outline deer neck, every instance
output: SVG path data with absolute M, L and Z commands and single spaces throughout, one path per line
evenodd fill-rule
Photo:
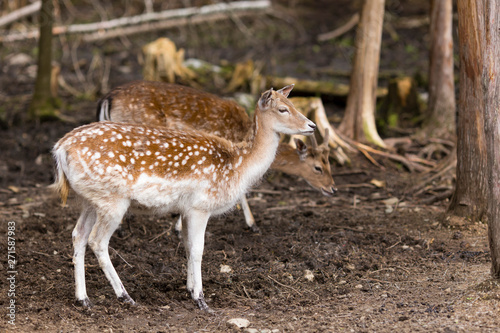
M 279 143 L 280 137 L 278 133 L 273 130 L 271 124 L 265 121 L 264 117 L 258 109 L 256 109 L 252 128 L 247 135 L 245 140 L 237 145 L 237 151 L 234 157 L 234 161 L 236 168 L 240 168 L 241 179 L 244 186 L 250 186 L 260 179 L 269 168 L 274 160 Z
M 296 149 L 285 143 L 280 143 L 277 152 L 275 160 L 272 162 L 271 169 L 279 171 L 286 173 L 290 175 L 298 176 L 302 176 L 301 172 L 302 170 L 300 166 L 300 160 L 298 155 Z

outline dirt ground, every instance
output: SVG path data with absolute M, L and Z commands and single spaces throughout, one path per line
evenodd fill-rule
M 52 164 L 47 152 L 51 144 L 68 129 L 52 122 L 16 133 L 1 133 L 2 147 L 8 147 L 2 167 L 10 187 L 0 188 L 2 229 L 10 221 L 15 222 L 15 248 L 17 259 L 15 328 L 6 324 L 6 315 L 8 284 L 2 283 L 2 328 L 15 331 L 161 332 L 232 331 L 226 322 L 234 317 L 250 320 L 250 328 L 266 332 L 320 331 L 389 332 L 395 329 L 402 331 L 482 332 L 498 330 L 500 291 L 497 284 L 489 280 L 489 256 L 485 224 L 464 225 L 441 220 L 446 204 L 427 206 L 403 198 L 403 190 L 409 179 L 402 175 L 379 171 L 360 160 L 359 165 L 348 168 L 334 168 L 334 175 L 340 190 L 335 198 L 326 198 L 310 189 L 305 182 L 271 173 L 248 196 L 262 234 L 255 234 L 245 228 L 242 213 L 237 210 L 209 221 L 203 265 L 204 290 L 209 305 L 216 313 L 207 315 L 196 308 L 185 288 L 186 262 L 182 245 L 172 228 L 175 218 L 138 216 L 125 223 L 120 234 L 114 234 L 110 243 L 112 260 L 125 286 L 138 305 L 133 307 L 120 304 L 90 250 L 87 254 L 87 284 L 89 296 L 95 305 L 90 311 L 74 306 L 71 232 L 79 213 L 76 201 L 63 208 L 46 187 L 50 183 Z M 387 187 L 381 189 L 357 184 L 368 184 L 372 179 L 387 180 Z M 397 204 L 385 205 L 382 200 L 394 197 L 402 200 Z M 29 158 L 32 151 L 42 151 L 38 158 Z M 221 272 L 222 265 L 231 267 L 229 273 Z M 1 241 L 2 252 L 7 253 L 6 242 Z M 9 269 L 3 260 L 1 270 L 5 272 Z
M 490 260 L 486 224 L 443 219 L 447 201 L 425 206 L 420 199 L 408 195 L 407 190 L 419 178 L 382 159 L 385 170 L 375 167 L 362 156 L 354 156 L 351 166 L 331 165 L 339 191 L 334 198 L 325 198 L 301 180 L 271 172 L 247 195 L 261 233 L 256 235 L 245 227 L 243 215 L 238 209 L 209 221 L 202 267 L 204 292 L 213 314 L 198 310 L 186 290 L 186 261 L 183 246 L 173 229 L 176 217 L 137 216 L 129 218 L 111 240 L 110 253 L 113 263 L 125 286 L 138 305 L 129 307 L 119 303 L 91 251 L 86 252 L 86 273 L 88 293 L 94 306 L 88 311 L 74 305 L 74 292 L 71 233 L 79 213 L 78 203 L 73 199 L 63 208 L 47 187 L 53 181 L 53 163 L 49 150 L 59 138 L 76 126 L 94 120 L 95 100 L 63 96 L 66 107 L 61 112 L 73 121 L 15 124 L 0 131 L 0 218 L 3 238 L 0 242 L 2 281 L 0 285 L 0 331 L 96 332 L 323 332 L 496 332 L 500 330 L 500 289 L 498 283 L 490 279 Z M 1 99 L 6 107 L 23 110 L 27 107 L 26 95 L 34 84 L 24 68 L 3 68 Z M 384 34 L 386 46 L 394 47 L 383 51 L 381 67 L 389 70 L 395 63 L 412 74 L 416 67 L 424 69 L 425 50 L 415 57 L 408 57 L 409 50 Z M 303 55 L 308 61 L 317 60 L 316 67 L 345 63 L 347 58 L 334 57 L 335 51 L 352 52 L 349 48 L 332 44 L 323 47 L 321 55 L 307 49 Z M 118 72 L 109 83 L 114 86 L 140 76 L 140 68 L 135 58 L 116 53 L 114 59 L 121 59 L 121 65 L 131 64 L 132 72 Z M 410 15 L 425 14 L 425 8 L 415 8 L 403 1 L 388 1 L 394 15 Z M 15 284 L 8 280 L 10 268 L 7 259 L 9 226 L 15 233 Z M 10 325 L 8 315 L 12 289 L 15 293 L 15 325 Z M 234 318 L 246 318 L 249 322 L 247 329 L 238 329 L 226 322 Z M 271 68 L 276 73 L 294 69 L 297 76 L 306 75 L 290 63 Z M 333 27 L 320 20 L 314 32 L 324 32 Z M 341 108 L 343 104 L 328 104 L 329 113 Z M 194 55 L 206 54 L 194 47 L 185 51 Z M 375 187 L 371 180 L 385 181 L 385 186 Z M 412 40 L 415 45 L 426 44 L 424 38 Z M 71 81 L 71 69 L 68 64 L 66 80 Z M 343 20 L 347 20 L 350 11 L 346 8 Z M 239 58 L 237 52 L 226 55 Z M 313 14 L 303 11 L 305 17 Z

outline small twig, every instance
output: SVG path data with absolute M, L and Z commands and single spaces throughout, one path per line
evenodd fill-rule
M 170 228 L 162 232 L 153 238 L 149 241 L 150 243 L 155 241 L 159 238 L 166 234 L 170 231 Z
M 421 27 L 430 23 L 430 20 L 429 15 L 424 15 L 426 16 L 405 17 L 394 22 L 393 26 L 397 29 L 412 29 Z
M 430 137 L 429 142 L 433 143 L 437 143 L 448 146 L 452 148 L 456 147 L 455 146 L 455 143 L 453 141 L 449 140 L 442 139 L 438 138 L 431 138 Z
M 229 15 L 230 19 L 232 20 L 241 32 L 245 35 L 247 39 L 251 39 L 252 41 L 254 38 L 254 37 L 252 33 L 248 27 L 246 26 L 238 15 L 234 15 L 230 10 Z
M 245 294 L 248 298 L 248 299 L 252 299 L 248 293 L 245 287 L 246 286 L 243 286 L 243 290 Z
M 109 90 L 109 81 L 111 66 L 111 59 L 108 57 L 107 56 L 104 60 L 104 66 L 103 75 L 101 81 L 101 91 L 106 92 L 110 91 Z
M 435 167 L 436 165 L 436 163 L 435 162 L 424 159 L 412 154 L 406 154 L 405 157 L 410 161 L 426 165 L 431 167 Z
M 174 256 L 177 256 L 178 252 L 182 242 L 178 242 L 178 244 L 175 251 Z
M 438 194 L 436 194 L 429 198 L 422 200 L 422 203 L 428 205 L 432 204 L 436 202 L 444 200 L 452 197 L 454 191 L 455 190 L 451 189 Z
M 114 248 L 110 247 L 120 259 L 122 259 L 129 267 L 134 268 L 134 267 L 125 260 Z
M 257 193 L 273 195 L 280 195 L 283 193 L 280 191 L 269 190 L 263 189 L 250 189 L 249 193 Z
M 368 183 L 362 183 L 358 184 L 340 184 L 335 186 L 338 188 L 360 188 L 364 187 L 371 188 L 375 188 L 375 185 Z
M 80 65 L 78 61 L 77 50 L 80 43 L 80 39 L 77 39 L 73 45 L 71 49 L 71 58 L 73 63 L 73 67 L 76 75 L 78 79 L 83 86 L 86 93 L 88 91 L 87 87 L 87 83 L 85 77 L 82 72 L 80 68 Z
M 381 283 L 385 283 L 389 284 L 393 283 L 391 282 L 386 281 L 373 278 L 362 278 L 359 280 L 368 281 L 373 281 Z
M 387 250 L 392 248 L 401 243 L 401 237 L 400 237 L 399 241 L 398 241 L 394 244 L 387 248 L 385 249 Z
M 62 75 L 58 76 L 58 83 L 60 86 L 62 88 L 72 95 L 72 96 L 77 97 L 83 95 L 79 91 L 67 84 Z
M 369 275 L 377 273 L 384 271 L 394 271 L 394 268 L 390 267 L 391 268 L 386 268 L 380 269 L 370 272 L 368 272 L 368 276 Z
M 395 266 L 393 267 L 404 271 L 409 275 L 411 275 L 409 271 L 406 269 L 402 267 L 398 266 Z
M 266 209 L 266 211 L 275 211 L 288 210 L 292 210 L 298 207 L 295 205 L 288 205 L 290 206 L 285 206 L 271 207 Z
M 51 257 L 51 255 L 44 253 L 36 251 L 32 251 L 32 253 L 33 253 L 49 257 Z
M 359 146 L 358 145 L 358 150 L 373 164 L 383 170 L 385 170 L 385 167 L 384 167 L 380 164 L 364 149 Z M 367 145 L 366 147 L 368 147 Z
M 436 179 L 440 178 L 446 173 L 455 168 L 457 163 L 456 158 L 451 158 L 451 162 L 447 159 L 444 164 L 440 163 L 434 170 L 437 170 L 438 172 L 432 176 L 422 177 L 423 179 L 418 185 L 414 186 L 411 190 L 411 192 L 415 192 L 414 196 L 415 195 L 418 195 L 422 193 L 425 188 L 426 184 L 428 184 L 432 182 Z
M 290 286 L 283 284 L 278 281 L 274 279 L 268 275 L 267 277 L 271 280 L 279 285 L 290 289 L 294 291 L 300 295 L 301 297 L 302 295 L 303 294 L 296 289 Z

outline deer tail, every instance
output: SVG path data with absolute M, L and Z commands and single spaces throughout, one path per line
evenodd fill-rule
M 57 145 L 53 151 L 53 153 L 56 164 L 55 181 L 50 187 L 60 196 L 63 206 L 66 205 L 67 200 L 69 193 L 70 185 L 68 180 L 64 171 L 66 163 L 66 152 L 62 149 L 57 149 Z

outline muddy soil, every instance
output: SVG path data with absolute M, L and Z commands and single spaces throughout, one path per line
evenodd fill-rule
M 86 273 L 88 294 L 94 305 L 91 309 L 82 309 L 74 304 L 71 232 L 79 213 L 78 201 L 72 200 L 63 208 L 47 186 L 53 181 L 53 164 L 49 151 L 57 140 L 73 128 L 93 120 L 96 99 L 85 100 L 63 95 L 65 107 L 61 111 L 71 121 L 16 124 L 0 131 L 0 218 L 3 238 L 0 242 L 2 281 L 0 289 L 0 331 L 93 332 L 196 332 L 244 331 L 226 323 L 234 317 L 249 320 L 248 332 L 481 332 L 496 332 L 500 326 L 500 290 L 498 284 L 490 279 L 490 258 L 487 240 L 487 225 L 443 218 L 447 202 L 425 205 L 406 193 L 417 178 L 387 161 L 379 160 L 387 169 L 376 168 L 361 156 L 354 156 L 351 166 L 331 166 L 339 191 L 335 198 L 327 198 L 312 189 L 303 181 L 281 174 L 271 172 L 247 195 L 261 233 L 254 233 L 245 227 L 242 212 L 237 209 L 209 221 L 202 267 L 204 292 L 213 314 L 198 310 L 186 290 L 186 261 L 183 246 L 173 228 L 177 216 L 130 216 L 110 241 L 110 254 L 115 267 L 129 293 L 138 302 L 136 306 L 123 305 L 118 301 L 91 251 L 87 250 Z M 348 64 L 352 48 L 332 43 L 315 48 L 312 33 L 299 42 L 283 43 L 291 50 L 305 50 L 293 54 L 272 49 L 277 59 L 285 59 L 287 55 L 307 59 L 301 72 L 297 63 L 276 62 L 268 70 L 292 72 L 298 76 L 309 74 L 310 67 Z M 407 48 L 425 44 L 425 26 L 423 31 L 401 32 L 415 38 L 402 45 L 384 34 L 385 46 L 381 63 L 386 70 L 396 67 L 410 74 L 417 68 L 425 69 L 425 50 Z M 34 83 L 24 68 L 3 69 L 2 83 L 4 107 L 23 110 L 27 107 L 26 96 Z M 131 72 L 113 68 L 112 86 L 140 77 L 140 66 L 135 57 L 122 54 L 113 54 L 120 66 L 130 66 Z M 409 6 L 413 1 L 391 1 L 392 15 L 419 15 L 426 13 L 426 8 Z M 16 267 L 10 267 L 7 260 L 9 227 L 14 232 Z M 334 27 L 327 17 L 307 26 L 305 31 L 324 32 Z M 204 48 L 188 47 L 186 53 L 217 57 L 222 47 L 209 49 L 207 43 Z M 267 57 L 266 53 L 252 51 L 227 52 L 226 57 L 242 58 L 246 55 Z M 9 324 L 9 304 L 15 299 L 15 325 Z M 71 64 L 63 61 L 62 71 L 67 71 L 66 81 L 72 82 Z M 353 8 L 347 6 L 341 13 L 345 22 Z M 283 6 L 292 3 L 307 4 L 311 1 L 279 1 Z M 305 18 L 315 18 L 311 11 L 300 10 Z M 328 111 L 341 109 L 343 105 L 329 104 Z M 385 182 L 383 187 L 373 186 L 372 179 Z M 15 280 L 5 280 L 16 270 Z

